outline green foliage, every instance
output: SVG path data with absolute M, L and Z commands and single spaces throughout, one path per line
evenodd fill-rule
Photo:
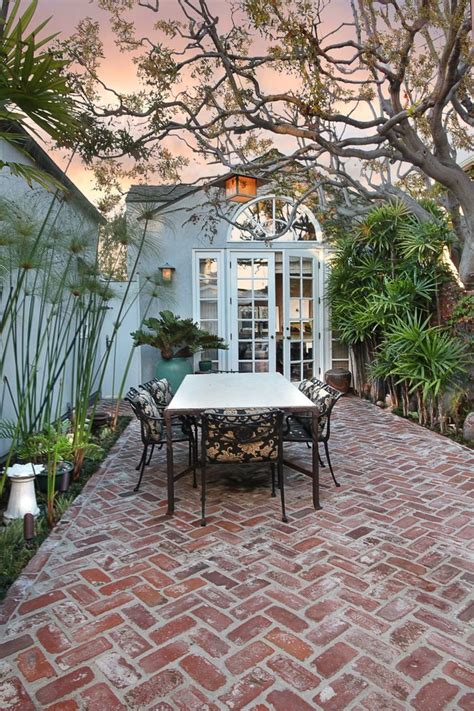
M 153 317 L 145 320 L 144 325 L 148 330 L 139 329 L 131 334 L 134 340 L 134 346 L 147 345 L 160 349 L 163 358 L 168 359 L 179 357 L 188 357 L 204 349 L 228 349 L 223 339 L 200 328 L 198 324 L 190 318 L 182 319 L 167 310 L 159 312 L 159 319 Z
M 424 318 L 417 311 L 413 314 L 406 314 L 404 318 L 397 318 L 387 329 L 373 366 L 373 374 L 377 377 L 394 377 L 398 383 L 407 382 L 410 392 L 420 391 L 425 399 L 437 397 L 449 387 L 459 388 L 462 383 L 462 376 L 466 373 L 467 353 L 463 344 L 440 327 L 430 326 L 429 318 Z

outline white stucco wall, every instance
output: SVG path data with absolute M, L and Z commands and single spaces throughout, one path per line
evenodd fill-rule
M 26 212 L 34 215 L 36 221 L 41 224 L 48 214 L 48 224 L 53 224 L 56 229 L 65 229 L 69 231 L 90 232 L 97 238 L 98 232 L 98 217 L 85 205 L 83 200 L 70 193 L 60 195 L 59 199 L 54 199 L 54 193 L 35 183 L 31 186 L 22 178 L 11 174 L 10 170 L 5 167 L 0 172 L 0 196 L 14 202 L 20 209 L 23 205 Z M 33 160 L 10 144 L 0 140 L 0 160 L 31 165 L 35 165 Z M 5 383 L 0 383 L 0 419 L 16 421 L 15 407 Z M 62 388 L 62 402 L 58 410 L 65 411 L 70 398 L 71 386 L 71 369 L 69 365 L 64 374 L 64 382 Z M 13 397 L 16 398 L 16 388 L 14 374 L 13 352 L 9 344 L 6 359 L 5 372 L 13 392 Z M 8 442 L 0 441 L 0 457 L 4 454 L 8 446 Z M 32 338 L 41 324 L 34 322 Z M 43 372 L 44 362 L 40 361 L 38 365 L 39 372 Z M 0 335 L 0 349 L 4 347 Z M 0 295 L 0 311 L 2 308 L 2 299 Z M 5 293 L 3 293 L 3 304 L 5 301 Z

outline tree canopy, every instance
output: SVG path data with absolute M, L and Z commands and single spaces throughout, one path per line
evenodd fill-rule
M 84 19 L 68 48 L 78 68 L 76 77 L 85 107 L 92 118 L 86 128 L 84 155 L 88 161 L 100 156 L 100 176 L 104 183 L 125 154 L 134 157 L 133 175 L 144 175 L 151 169 L 168 176 L 180 168 L 187 152 L 197 151 L 209 161 L 232 167 L 265 156 L 257 165 L 264 176 L 291 173 L 305 193 L 317 192 L 322 210 L 331 208 L 326 195 L 339 192 L 338 209 L 354 215 L 374 200 L 398 196 L 423 219 L 427 217 L 412 198 L 421 192 L 433 196 L 449 210 L 462 250 L 460 272 L 467 285 L 474 279 L 474 190 L 472 181 L 460 165 L 459 151 L 473 151 L 473 93 L 470 0 L 353 0 L 351 4 L 314 0 L 239 0 L 224 5 L 208 0 L 176 0 L 180 17 L 165 18 L 158 0 L 96 0 L 97 4 L 110 12 L 112 27 L 121 50 L 130 52 L 137 67 L 138 90 L 127 95 L 105 85 L 99 76 L 102 53 L 99 24 Z M 154 19 L 147 36 L 137 36 L 132 19 L 139 6 Z M 178 136 L 184 143 L 183 157 L 172 155 L 167 139 Z

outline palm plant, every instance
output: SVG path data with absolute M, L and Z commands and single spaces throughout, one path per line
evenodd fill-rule
M 190 318 L 182 319 L 167 309 L 159 313 L 160 319 L 152 317 L 142 323 L 149 331 L 140 329 L 131 334 L 134 340 L 134 346 L 149 345 L 159 349 L 164 360 L 182 357 L 189 357 L 203 349 L 227 349 L 228 346 L 223 339 L 202 329 Z

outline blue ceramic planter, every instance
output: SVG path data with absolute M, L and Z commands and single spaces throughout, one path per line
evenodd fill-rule
M 158 363 L 156 369 L 156 376 L 159 378 L 166 378 L 169 382 L 173 393 L 175 393 L 185 376 L 193 372 L 193 358 L 173 358 L 168 360 L 161 359 Z

